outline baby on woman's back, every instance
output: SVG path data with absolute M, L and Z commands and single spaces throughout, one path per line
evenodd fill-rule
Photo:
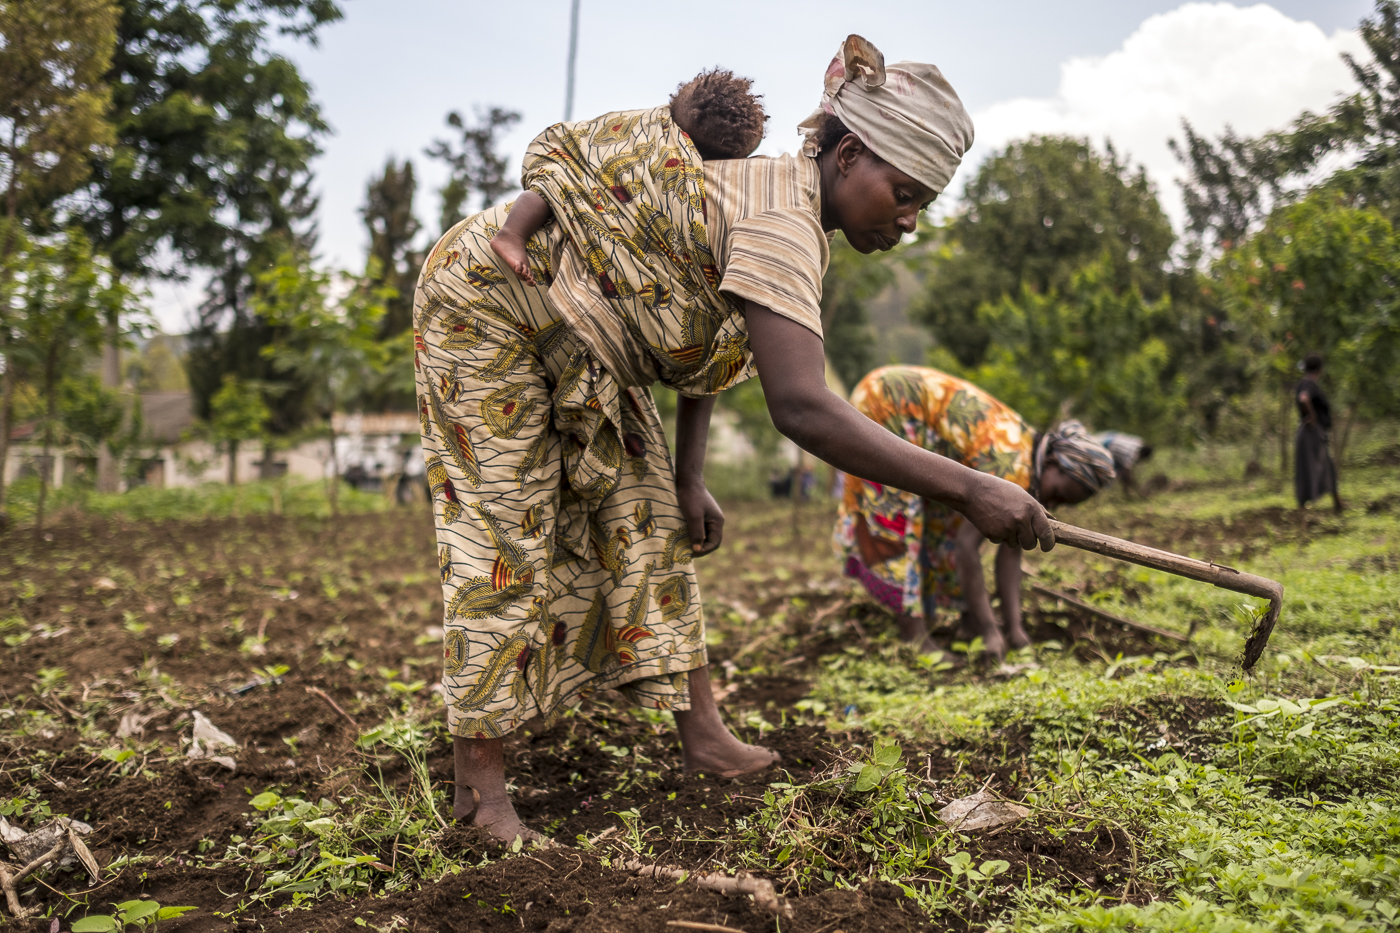
M 687 134 L 703 161 L 746 158 L 756 149 L 764 134 L 767 117 L 758 95 L 751 94 L 751 79 L 737 77 L 730 71 L 717 69 L 700 74 L 680 86 L 669 102 L 672 118 L 677 126 Z M 525 243 L 543 226 L 553 218 L 553 211 L 541 195 L 527 190 L 516 200 L 504 224 L 491 241 L 491 249 L 524 281 L 532 285 L 537 284 L 530 270 Z

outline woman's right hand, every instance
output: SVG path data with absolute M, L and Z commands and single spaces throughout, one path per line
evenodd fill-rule
M 1013 483 L 989 474 L 977 473 L 965 506 L 959 510 L 990 541 L 1032 551 L 1038 544 L 1044 552 L 1051 550 L 1055 543 L 1047 512 L 1029 493 Z

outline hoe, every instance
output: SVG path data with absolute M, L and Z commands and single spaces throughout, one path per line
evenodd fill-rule
M 1249 671 L 1261 657 L 1281 610 L 1283 587 L 1276 581 L 1211 562 L 1197 560 L 1051 520 L 1056 542 L 1207 583 L 1229 590 L 1270 600 L 1268 611 L 1257 618 L 1252 632 L 1246 642 L 1242 659 L 1242 669 Z

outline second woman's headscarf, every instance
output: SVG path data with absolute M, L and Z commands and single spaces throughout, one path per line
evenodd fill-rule
M 1034 468 L 1037 485 L 1045 464 L 1052 457 L 1061 470 L 1093 492 L 1097 492 L 1116 478 L 1113 454 L 1109 450 L 1093 438 L 1081 422 L 1071 419 L 1062 422 L 1053 430 L 1043 435 L 1037 446 L 1034 462 Z
M 862 36 L 849 35 L 826 70 L 823 96 L 819 106 L 798 128 L 807 136 L 803 151 L 811 157 L 817 155 L 816 137 L 824 113 L 833 114 L 881 158 L 938 192 L 943 192 L 974 139 L 973 125 L 957 94 L 935 65 L 904 61 L 885 67 L 883 54 Z

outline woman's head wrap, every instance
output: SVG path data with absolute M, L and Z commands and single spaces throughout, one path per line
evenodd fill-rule
M 886 68 L 882 53 L 860 35 L 849 35 L 826 70 L 824 91 L 820 105 L 798 128 L 805 134 L 804 152 L 811 157 L 817 154 L 816 136 L 824 113 L 833 114 L 877 155 L 938 193 L 945 189 L 973 140 L 973 124 L 956 93 L 935 65 L 903 61 Z
M 1062 471 L 1086 487 L 1091 493 L 1095 493 L 1114 480 L 1116 476 L 1114 458 L 1111 452 L 1091 436 L 1081 422 L 1071 419 L 1062 422 L 1053 430 L 1043 435 L 1037 447 L 1035 459 L 1035 474 L 1038 481 L 1049 457 L 1053 458 Z

